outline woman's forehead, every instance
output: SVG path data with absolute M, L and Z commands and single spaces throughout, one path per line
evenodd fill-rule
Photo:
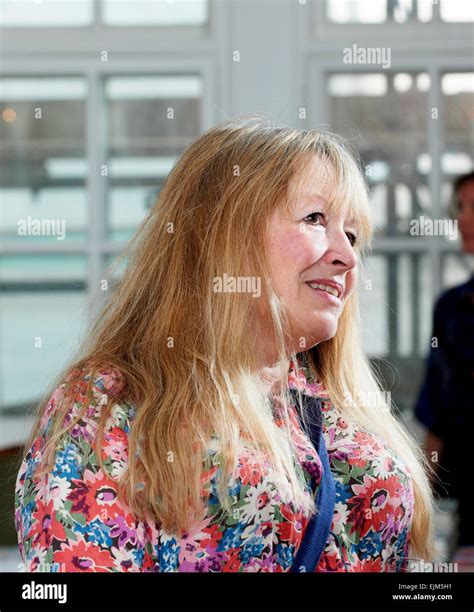
M 327 205 L 334 201 L 339 187 L 337 177 L 333 167 L 327 161 L 313 160 L 295 179 L 292 186 L 291 194 L 294 199 L 303 205 L 320 202 Z
M 337 181 L 336 173 L 332 163 L 328 160 L 321 159 L 317 157 L 312 157 L 301 171 L 295 178 L 295 189 L 301 192 L 309 192 L 318 191 L 320 194 L 322 190 L 326 191 L 335 190 Z

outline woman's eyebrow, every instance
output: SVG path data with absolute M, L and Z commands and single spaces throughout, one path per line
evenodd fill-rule
M 303 199 L 306 203 L 306 201 L 310 202 L 316 200 L 320 200 L 324 205 L 328 206 L 328 202 L 327 201 L 324 197 L 317 193 L 311 193 L 309 192 L 303 195 Z M 352 226 L 357 226 L 358 225 L 356 219 L 357 218 L 351 217 L 350 218 L 345 220 L 345 224 Z

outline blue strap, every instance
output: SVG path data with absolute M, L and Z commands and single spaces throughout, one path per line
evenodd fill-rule
M 329 460 L 322 430 L 322 412 L 319 398 L 303 395 L 303 405 L 309 413 L 309 417 L 317 417 L 310 424 L 310 433 L 311 440 L 317 451 L 322 464 L 323 472 L 316 496 L 316 513 L 311 518 L 307 526 L 301 543 L 290 570 L 292 572 L 313 572 L 316 567 L 323 552 L 331 529 L 335 503 L 335 486 L 330 467 Z

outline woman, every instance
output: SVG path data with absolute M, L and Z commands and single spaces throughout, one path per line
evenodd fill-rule
M 366 188 L 356 163 L 334 135 L 275 126 L 259 117 L 247 117 L 215 126 L 191 144 L 168 177 L 157 202 L 128 249 L 129 262 L 125 275 L 98 319 L 74 364 L 63 372 L 50 399 L 42 405 L 17 479 L 16 522 L 22 555 L 33 571 L 41 565 L 69 571 L 116 571 L 289 572 L 315 505 L 315 495 L 323 477 L 321 461 L 307 435 L 301 401 L 289 402 L 289 388 L 322 399 L 325 437 L 337 494 L 331 531 L 316 571 L 403 571 L 408 556 L 430 556 L 430 491 L 416 446 L 389 411 L 360 347 L 356 289 L 360 256 L 370 243 L 371 228 Z

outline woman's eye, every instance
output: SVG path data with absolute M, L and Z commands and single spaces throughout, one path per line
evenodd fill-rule
M 322 221 L 324 221 L 325 217 L 323 213 L 321 212 L 315 212 L 306 216 L 305 219 L 312 223 L 318 224 Z
M 304 220 L 316 225 L 321 225 L 326 219 L 324 213 L 320 212 L 313 212 L 305 217 Z M 350 243 L 353 248 L 356 244 L 358 239 L 356 234 L 352 232 L 346 232 L 346 236 L 348 237 Z
M 354 233 L 350 232 L 346 232 L 346 236 L 347 236 L 351 245 L 351 246 L 355 246 L 355 245 L 357 241 L 357 237 Z

